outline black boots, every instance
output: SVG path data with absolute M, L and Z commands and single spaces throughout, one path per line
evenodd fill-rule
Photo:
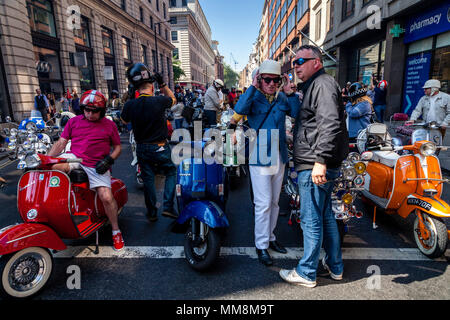
M 273 263 L 272 259 L 267 249 L 256 249 L 259 261 L 263 264 L 267 266 L 271 266 Z

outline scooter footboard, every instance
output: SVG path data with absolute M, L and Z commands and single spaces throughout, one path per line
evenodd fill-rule
M 184 224 L 187 220 L 188 222 L 191 218 L 195 218 L 213 228 L 229 227 L 229 222 L 226 216 L 223 211 L 218 205 L 211 201 L 203 200 L 199 201 L 194 201 L 188 204 L 184 209 L 180 215 L 176 222 L 179 224 Z
M 450 217 L 450 205 L 441 199 L 437 197 L 428 197 L 417 194 L 411 194 L 403 201 L 405 201 L 401 207 L 398 211 L 399 215 L 405 218 L 410 214 L 413 210 L 418 209 L 429 214 L 433 216 L 439 217 L 446 218 Z
M 6 227 L 0 230 L 0 256 L 15 252 L 30 247 L 41 247 L 56 250 L 62 250 L 66 249 L 66 245 L 63 242 L 53 230 L 47 226 L 41 224 L 29 223 L 24 223 Z

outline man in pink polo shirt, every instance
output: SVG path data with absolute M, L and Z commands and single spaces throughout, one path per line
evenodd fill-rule
M 81 158 L 83 164 L 73 163 L 66 163 L 54 165 L 52 169 L 62 171 L 68 173 L 72 170 L 81 167 L 86 173 L 89 179 L 90 188 L 96 191 L 104 206 L 108 218 L 112 226 L 114 249 L 119 250 L 123 249 L 124 243 L 118 224 L 118 207 L 111 190 L 111 175 L 109 170 L 111 166 L 121 153 L 121 146 L 120 137 L 116 125 L 110 120 L 104 117 L 106 110 L 106 99 L 100 91 L 94 90 L 89 90 L 83 94 L 80 100 L 80 107 L 83 114 L 72 118 L 68 121 L 60 138 L 53 146 L 48 155 L 53 156 Z M 69 140 L 71 141 L 71 152 L 61 155 Z

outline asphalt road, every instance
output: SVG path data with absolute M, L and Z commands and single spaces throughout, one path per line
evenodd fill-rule
M 372 213 L 366 213 L 362 219 L 355 219 L 350 222 L 349 231 L 344 240 L 343 253 L 345 267 L 343 280 L 338 282 L 319 274 L 317 287 L 312 289 L 290 285 L 282 281 L 278 274 L 279 268 L 292 268 L 296 266 L 302 241 L 301 231 L 298 225 L 288 225 L 288 216 L 280 216 L 276 233 L 279 241 L 287 247 L 291 253 L 287 258 L 277 254 L 274 265 L 268 268 L 259 263 L 253 250 L 253 218 L 251 207 L 248 180 L 243 178 L 238 188 L 231 193 L 226 212 L 231 223 L 222 246 L 231 253 L 223 253 L 213 268 L 207 272 L 200 273 L 191 269 L 181 255 L 167 254 L 167 249 L 180 249 L 183 245 L 184 235 L 170 232 L 172 219 L 161 217 L 154 223 L 149 223 L 145 217 L 145 208 L 142 189 L 137 188 L 134 179 L 134 172 L 131 166 L 131 153 L 127 135 L 122 135 L 123 151 L 113 168 L 113 175 L 126 183 L 129 194 L 129 200 L 120 217 L 119 221 L 127 249 L 126 254 L 109 254 L 111 245 L 111 227 L 106 227 L 100 234 L 100 254 L 97 258 L 90 255 L 73 256 L 69 253 L 55 257 L 53 274 L 46 288 L 33 300 L 186 300 L 213 299 L 222 301 L 237 300 L 357 300 L 386 300 L 435 299 L 448 300 L 450 296 L 450 273 L 448 269 L 449 249 L 443 258 L 430 260 L 417 253 L 412 235 L 411 221 L 404 221 L 398 218 L 381 214 L 377 215 L 377 229 L 372 229 Z M 0 191 L 0 227 L 20 222 L 16 206 L 16 185 L 21 173 L 14 163 L 0 170 L 0 175 L 7 179 L 8 185 Z M 95 236 L 79 241 L 66 241 L 77 253 L 86 248 L 91 251 L 95 242 Z M 79 271 L 79 289 L 71 286 L 73 268 Z M 282 194 L 280 208 L 287 211 L 287 198 Z M 450 190 L 447 186 L 443 198 L 450 201 Z M 158 254 L 137 253 L 150 248 Z

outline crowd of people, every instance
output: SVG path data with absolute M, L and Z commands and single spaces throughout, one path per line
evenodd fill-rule
M 259 261 L 268 266 L 274 264 L 269 249 L 284 254 L 287 250 L 276 238 L 275 231 L 279 214 L 279 199 L 288 156 L 288 145 L 286 141 L 287 119 L 292 119 L 293 134 L 292 138 L 294 166 L 298 174 L 298 183 L 301 200 L 300 216 L 303 239 L 304 254 L 294 269 L 281 269 L 279 277 L 290 283 L 311 287 L 315 286 L 321 246 L 326 251 L 321 263 L 332 279 L 342 280 L 344 268 L 337 224 L 331 206 L 332 181 L 339 175 L 339 167 L 349 152 L 349 142 L 356 139 L 358 132 L 374 121 L 383 122 L 386 105 L 387 82 L 374 80 L 369 87 L 359 83 L 349 83 L 342 90 L 334 78 L 324 71 L 321 49 L 315 46 L 303 45 L 298 49 L 293 65 L 295 72 L 301 83 L 297 85 L 281 72 L 281 63 L 266 59 L 253 74 L 253 81 L 250 87 L 243 90 L 233 87 L 229 91 L 221 79 L 216 79 L 206 91 L 185 89 L 178 85 L 171 91 L 160 74 L 151 72 L 146 65 L 137 62 L 127 69 L 127 77 L 132 89 L 120 99 L 117 91 L 107 100 L 99 90 L 88 90 L 79 99 L 74 91 L 69 100 L 68 91 L 61 100 L 61 108 L 75 111 L 78 116 L 69 120 L 60 138 L 50 151 L 49 156 L 59 155 L 71 139 L 71 153 L 62 156 L 82 158 L 82 164 L 60 164 L 56 169 L 68 172 L 79 166 L 86 170 L 91 188 L 96 190 L 103 203 L 112 226 L 113 246 L 116 250 L 124 249 L 124 240 L 118 224 L 116 203 L 111 193 L 111 176 L 109 170 L 122 151 L 117 127 L 105 119 L 106 108 L 123 104 L 121 120 L 132 127 L 136 142 L 136 152 L 144 183 L 144 195 L 148 221 L 156 222 L 158 209 L 155 187 L 155 174 L 162 173 L 165 177 L 163 216 L 177 218 L 174 203 L 176 168 L 171 158 L 171 151 L 168 141 L 167 110 L 173 111 L 174 128 L 182 128 L 185 124 L 183 109 L 194 104 L 201 107 L 208 126 L 217 124 L 222 111 L 232 107 L 235 113 L 228 129 L 234 129 L 241 120 L 257 131 L 267 130 L 269 134 L 257 136 L 254 153 L 256 161 L 249 163 L 250 180 L 254 206 L 254 242 Z M 448 125 L 450 118 L 449 95 L 439 92 L 440 84 L 434 80 L 424 85 L 426 97 L 413 112 L 413 120 L 421 116 L 430 119 L 439 120 Z M 40 90 L 36 90 L 35 106 L 46 119 L 46 110 L 53 110 L 51 98 L 41 94 Z M 261 158 L 260 148 L 266 148 L 269 162 Z M 277 143 L 271 142 L 271 131 L 276 131 L 279 138 Z

